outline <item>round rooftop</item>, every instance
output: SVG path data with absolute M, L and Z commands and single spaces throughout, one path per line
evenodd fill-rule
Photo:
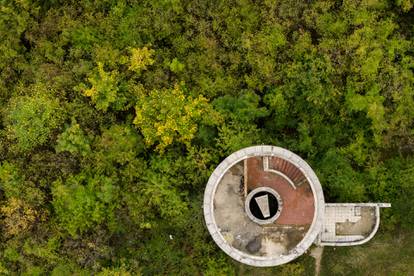
M 291 261 L 304 253 L 317 238 L 322 229 L 325 203 L 321 186 L 317 177 L 309 165 L 302 159 L 294 153 L 282 148 L 273 146 L 254 146 L 242 149 L 232 154 L 219 164 L 210 177 L 204 195 L 204 214 L 207 227 L 214 240 L 222 250 L 237 261 L 254 266 L 271 266 L 280 265 Z

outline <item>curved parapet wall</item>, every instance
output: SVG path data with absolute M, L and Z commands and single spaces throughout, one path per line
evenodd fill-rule
M 289 262 L 301 255 L 314 243 L 322 229 L 325 205 L 323 193 L 319 180 L 309 165 L 297 155 L 283 148 L 272 146 L 254 146 L 237 151 L 229 156 L 219 164 L 210 177 L 205 190 L 203 208 L 207 227 L 216 244 L 226 253 L 237 261 L 254 266 L 274 266 Z M 256 223 L 249 218 L 245 212 L 244 199 L 254 188 L 268 186 L 276 190 L 281 196 L 281 201 L 285 202 L 281 216 L 274 222 L 264 225 Z M 309 220 L 300 226 L 300 221 L 295 225 L 290 225 L 296 218 L 286 218 L 290 208 L 289 201 L 295 196 L 302 196 L 312 208 Z M 254 183 L 247 173 L 255 173 L 260 176 L 253 178 Z M 296 200 L 300 205 L 303 200 Z M 289 177 L 289 182 L 284 178 Z M 260 166 L 261 170 L 256 169 Z M 298 186 L 290 187 L 297 184 Z
M 325 246 L 351 246 L 364 244 L 373 238 L 379 228 L 380 218 L 380 208 L 387 208 L 392 206 L 387 203 L 327 203 L 325 206 L 325 212 L 324 225 L 320 237 L 320 245 Z

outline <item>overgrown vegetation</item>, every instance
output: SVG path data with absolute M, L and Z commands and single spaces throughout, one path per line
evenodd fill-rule
M 114 1 L 4 0 L 0 5 L 0 274 L 69 275 L 73 274 L 130 275 L 231 275 L 278 273 L 286 275 L 308 275 L 314 267 L 308 256 L 278 268 L 256 270 L 234 262 L 213 243 L 204 226 L 201 210 L 202 194 L 210 173 L 225 156 L 242 147 L 258 144 L 271 144 L 285 147 L 299 154 L 311 164 L 320 178 L 328 201 L 390 201 L 394 206 L 383 213 L 380 234 L 369 246 L 352 249 L 330 249 L 322 265 L 322 272 L 328 275 L 383 275 L 412 273 L 414 220 L 414 0 L 367 0 L 333 1 L 252 0 L 198 1 L 176 0 L 146 1 L 124 0 Z

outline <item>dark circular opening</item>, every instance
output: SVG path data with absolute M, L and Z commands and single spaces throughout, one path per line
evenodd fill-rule
M 266 220 L 272 218 L 277 212 L 279 207 L 277 198 L 271 193 L 266 191 L 262 191 L 257 193 L 251 198 L 251 199 L 249 203 L 249 208 L 252 215 L 258 219 L 262 220 Z M 265 217 L 256 200 L 256 198 L 260 197 L 266 195 L 267 195 L 269 212 L 270 215 Z

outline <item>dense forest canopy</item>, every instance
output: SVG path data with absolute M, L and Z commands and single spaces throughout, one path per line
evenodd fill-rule
M 140 1 L 133 0 L 75 1 L 45 0 L 2 0 L 0 4 L 0 274 L 53 275 L 91 274 L 112 275 L 225 275 L 278 272 L 287 275 L 312 275 L 313 263 L 308 256 L 278 268 L 254 269 L 234 262 L 215 245 L 204 226 L 201 207 L 204 188 L 211 172 L 223 158 L 242 147 L 259 144 L 282 146 L 300 155 L 312 165 L 321 181 L 327 202 L 391 202 L 393 207 L 382 214 L 381 232 L 372 243 L 376 246 L 330 251 L 321 271 L 327 275 L 337 274 L 404 275 L 414 271 L 414 128 L 414 0 L 337 0 L 315 1 L 293 0 L 228 0 L 224 1 L 180 0 Z M 357 252 L 359 263 L 351 261 Z

